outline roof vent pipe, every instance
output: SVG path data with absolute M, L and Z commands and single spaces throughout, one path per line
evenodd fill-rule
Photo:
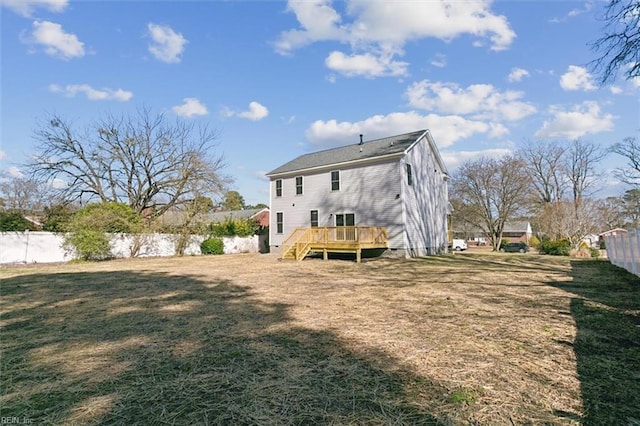
M 360 140 L 359 144 L 362 145 L 363 143 L 363 134 L 358 135 L 360 136 Z

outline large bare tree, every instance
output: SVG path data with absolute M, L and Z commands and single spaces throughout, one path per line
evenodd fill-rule
M 519 154 L 524 161 L 529 172 L 536 197 L 540 203 L 548 203 L 557 201 L 563 198 L 566 188 L 566 177 L 563 160 L 567 149 L 554 141 L 549 142 L 545 141 L 527 141 L 520 150 Z
M 622 167 L 618 167 L 615 171 L 615 175 L 624 183 L 632 186 L 636 188 L 640 187 L 640 144 L 635 137 L 627 137 L 621 142 L 617 143 L 612 146 L 611 151 L 626 158 L 627 164 Z
M 636 0 L 609 0 L 606 4 L 603 18 L 605 25 L 602 37 L 592 43 L 592 47 L 600 56 L 591 63 L 592 67 L 598 74 L 602 83 L 612 82 L 621 70 L 625 79 L 630 80 L 640 76 L 640 2 Z
M 66 184 L 60 191 L 67 201 L 110 201 L 127 203 L 134 211 L 156 218 L 173 207 L 192 202 L 194 198 L 193 188 L 205 189 L 207 194 L 218 195 L 224 192 L 229 179 L 222 175 L 224 164 L 222 155 L 215 153 L 217 134 L 206 127 L 199 127 L 179 119 L 171 120 L 163 114 L 153 114 L 147 109 L 141 109 L 135 115 L 118 117 L 109 115 L 95 122 L 82 132 L 78 130 L 68 121 L 57 115 L 53 115 L 38 124 L 34 134 L 40 144 L 39 151 L 28 166 L 37 178 L 49 180 L 63 180 Z
M 577 139 L 570 142 L 564 161 L 565 173 L 571 188 L 571 193 L 574 204 L 577 209 L 583 199 L 592 194 L 590 192 L 598 181 L 600 174 L 597 169 L 599 162 L 605 157 L 607 153 L 594 143 Z
M 483 157 L 479 159 L 463 163 L 454 174 L 452 180 L 452 198 L 458 207 L 457 218 L 473 224 L 487 233 L 491 240 L 493 250 L 498 251 L 505 223 L 518 217 L 530 196 L 531 186 L 531 180 L 526 171 L 525 164 L 520 157 L 513 155 L 507 155 L 497 159 Z

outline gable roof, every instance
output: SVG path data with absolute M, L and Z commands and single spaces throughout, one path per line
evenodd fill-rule
M 266 174 L 268 176 L 343 163 L 347 163 L 352 161 L 376 158 L 394 154 L 401 154 L 415 143 L 428 130 L 421 130 L 399 135 L 374 140 L 321 151 L 302 155 L 290 161 Z M 439 157 L 437 161 L 441 161 Z
M 259 209 L 233 210 L 231 211 L 223 211 L 211 213 L 207 215 L 207 219 L 212 223 L 219 223 L 223 222 L 229 218 L 237 220 L 244 220 L 252 218 L 261 212 L 268 211 L 268 208 L 261 208 Z

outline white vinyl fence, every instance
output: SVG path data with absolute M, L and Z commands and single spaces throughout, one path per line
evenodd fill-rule
M 74 253 L 65 249 L 63 245 L 63 235 L 49 232 L 26 232 L 0 232 L 0 264 L 65 262 L 74 259 Z M 175 248 L 178 236 L 170 234 L 149 234 L 141 237 L 141 247 L 136 257 L 158 257 L 175 255 Z M 225 254 L 240 253 L 259 253 L 259 236 L 250 237 L 223 237 Z M 131 257 L 131 248 L 134 242 L 134 236 L 123 234 L 114 234 L 111 239 L 112 254 L 116 257 L 121 258 Z M 186 255 L 201 255 L 200 243 L 204 240 L 204 236 L 193 235 L 184 253 Z
M 630 230 L 625 234 L 611 235 L 605 237 L 607 256 L 611 263 L 627 270 L 635 275 L 640 276 L 640 229 Z

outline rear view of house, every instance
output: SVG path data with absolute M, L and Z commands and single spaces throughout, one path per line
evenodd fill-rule
M 286 163 L 267 174 L 270 180 L 270 242 L 272 251 L 279 252 L 292 233 L 311 228 L 323 228 L 335 238 L 346 240 L 360 233 L 367 236 L 369 247 L 380 246 L 401 252 L 407 256 L 423 256 L 447 251 L 447 218 L 449 206 L 447 185 L 448 174 L 429 130 L 421 130 L 405 134 L 368 141 L 361 140 L 353 144 L 333 149 L 302 155 Z

